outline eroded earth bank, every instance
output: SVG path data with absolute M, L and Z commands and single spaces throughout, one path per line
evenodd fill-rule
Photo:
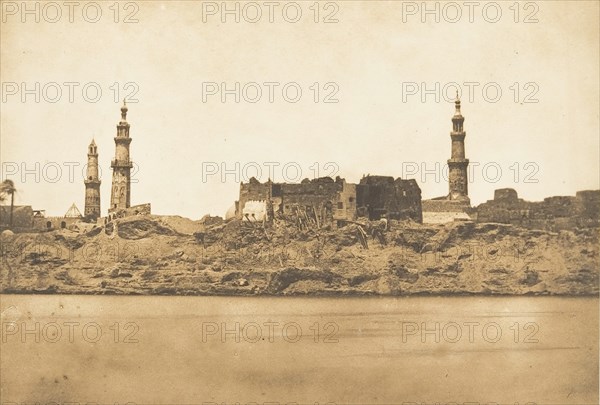
M 5 293 L 118 294 L 222 295 L 413 295 L 417 294 L 598 295 L 599 251 L 598 228 L 553 232 L 525 229 L 511 225 L 459 222 L 443 225 L 423 225 L 408 221 L 404 222 L 391 221 L 386 232 L 377 235 L 378 223 L 352 223 L 337 229 L 298 229 L 297 224 L 279 220 L 270 225 L 207 217 L 197 221 L 171 216 L 140 216 L 117 220 L 105 227 L 96 227 L 86 232 L 64 229 L 42 233 L 3 233 L 2 238 L 1 289 Z

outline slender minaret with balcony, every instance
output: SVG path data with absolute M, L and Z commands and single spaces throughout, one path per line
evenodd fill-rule
M 469 162 L 465 157 L 465 148 L 464 141 L 466 134 L 463 128 L 464 118 L 461 113 L 461 105 L 458 92 L 455 103 L 455 113 L 452 119 L 453 129 L 450 134 L 451 138 L 451 157 L 448 161 L 449 171 L 449 192 L 448 199 L 462 201 L 470 203 L 468 195 L 468 182 L 467 169 Z
M 100 211 L 101 207 L 100 202 L 100 186 L 101 182 L 99 178 L 97 145 L 93 139 L 88 148 L 88 159 L 86 173 L 86 179 L 84 180 L 85 188 L 85 204 L 84 215 L 87 220 L 94 221 L 100 216 Z
M 133 164 L 130 159 L 129 152 L 129 147 L 132 140 L 129 136 L 129 132 L 130 126 L 126 119 L 128 109 L 124 100 L 123 106 L 121 108 L 121 120 L 117 126 L 117 136 L 114 138 L 116 147 L 115 157 L 111 162 L 111 166 L 113 170 L 112 181 L 111 196 L 109 212 L 112 212 L 130 207 L 130 202 L 131 186 L 130 175 Z

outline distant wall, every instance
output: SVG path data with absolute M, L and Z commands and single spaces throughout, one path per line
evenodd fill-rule
M 82 220 L 81 218 L 52 217 L 34 217 L 34 229 L 40 231 L 46 231 L 60 229 L 69 229 L 73 225 Z
M 458 212 L 442 211 L 438 212 L 428 211 L 423 211 L 423 223 L 428 224 L 443 224 L 458 221 L 467 221 L 472 220 L 472 217 L 468 214 L 464 212 Z
M 34 216 L 31 206 L 15 206 L 13 213 L 13 225 L 12 230 L 18 232 L 49 231 L 59 229 L 68 229 L 75 224 L 81 221 L 82 218 L 51 217 L 41 216 Z M 10 214 L 10 206 L 0 206 L 0 228 L 4 229 L 9 228 Z
M 461 201 L 455 200 L 423 200 L 422 203 L 422 208 L 423 212 L 453 213 L 461 213 L 470 211 L 471 208 L 469 204 Z
M 600 220 L 600 190 L 588 190 L 584 191 L 580 191 L 576 193 L 576 199 L 578 203 L 579 212 L 578 213 L 579 217 L 583 220 L 588 220 L 592 223 L 598 224 Z
M 441 198 L 439 199 L 426 200 L 422 201 L 423 219 L 423 223 L 432 224 L 440 224 L 457 221 L 471 220 L 474 216 L 474 211 L 470 204 L 469 200 L 450 200 Z
M 517 192 L 512 189 L 495 190 L 494 199 L 481 204 L 477 208 L 477 222 L 489 222 L 508 223 L 534 229 L 558 230 L 563 229 L 571 229 L 580 227 L 600 226 L 600 190 L 591 190 L 577 192 L 576 196 L 559 196 L 549 197 L 540 202 L 531 202 L 518 198 Z

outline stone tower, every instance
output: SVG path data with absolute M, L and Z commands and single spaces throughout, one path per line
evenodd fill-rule
M 133 164 L 130 159 L 129 152 L 129 147 L 132 139 L 129 136 L 130 125 L 126 122 L 126 117 L 128 109 L 124 100 L 121 110 L 121 120 L 117 126 L 117 136 L 114 138 L 116 146 L 115 157 L 111 162 L 111 166 L 113 170 L 111 196 L 109 211 L 110 212 L 130 207 L 130 199 L 131 189 L 130 174 Z
M 452 118 L 453 128 L 451 134 L 451 157 L 448 161 L 449 171 L 449 192 L 448 199 L 469 202 L 468 191 L 468 184 L 467 169 L 469 162 L 465 157 L 465 148 L 464 141 L 466 134 L 463 128 L 464 118 L 461 113 L 460 106 L 460 100 L 457 92 L 457 97 L 455 103 L 456 112 Z
M 101 216 L 100 209 L 101 211 L 100 198 L 100 186 L 101 182 L 99 178 L 98 163 L 98 156 L 96 143 L 93 139 L 88 147 L 88 151 L 87 158 L 88 156 L 87 169 L 85 182 L 85 203 L 84 214 L 85 218 L 94 221 Z

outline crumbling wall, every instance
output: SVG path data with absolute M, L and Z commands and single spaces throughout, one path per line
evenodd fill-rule
M 505 188 L 503 189 L 499 189 L 495 190 L 494 195 L 494 201 L 501 202 L 501 201 L 509 203 L 514 203 L 518 202 L 518 195 L 516 191 L 516 190 L 509 188 Z
M 534 229 L 556 230 L 595 226 L 599 226 L 600 196 L 600 190 L 581 191 L 575 196 L 559 196 L 549 197 L 540 202 L 531 202 L 518 198 L 517 192 L 513 189 L 502 189 L 495 192 L 494 199 L 481 204 L 477 208 L 477 222 L 486 222 L 508 223 Z
M 470 220 L 474 217 L 473 209 L 470 205 L 469 200 L 450 200 L 446 198 L 441 198 L 422 201 L 423 223 L 434 224 L 440 224 L 458 221 Z
M 375 220 L 379 219 L 384 215 L 391 219 L 401 220 L 410 219 L 422 223 L 422 217 L 421 190 L 414 179 L 408 180 L 404 180 L 399 178 L 395 180 L 390 176 L 364 176 L 357 187 L 357 207 L 358 215 L 362 216 L 366 216 L 371 220 Z
M 578 214 L 580 218 L 583 222 L 588 222 L 591 224 L 595 224 L 597 225 L 600 221 L 600 190 L 587 190 L 585 191 L 580 191 L 576 193 L 576 199 L 578 204 L 579 210 Z
M 334 201 L 338 199 L 338 194 L 342 188 L 341 184 L 328 177 L 310 180 L 306 179 L 298 184 L 281 184 L 283 205 L 283 213 L 288 214 L 294 205 L 320 207 L 328 202 L 332 205 Z
M 394 196 L 393 205 L 390 206 L 390 211 L 397 214 L 391 216 L 392 219 L 404 219 L 409 218 L 414 220 L 417 222 L 422 223 L 422 208 L 421 191 L 415 179 L 405 180 L 399 178 L 394 181 Z
M 343 181 L 341 191 L 337 195 L 337 199 L 334 203 L 334 219 L 339 221 L 340 220 L 354 220 L 356 217 L 357 203 L 356 201 L 357 185 Z
M 237 204 L 237 215 L 241 220 L 245 205 L 251 201 L 266 201 L 270 196 L 275 212 L 285 215 L 295 215 L 298 210 L 314 212 L 321 224 L 337 221 L 346 221 L 353 220 L 360 215 L 367 216 L 371 219 L 378 219 L 384 214 L 388 215 L 390 219 L 412 219 L 418 222 L 422 222 L 421 191 L 415 180 L 405 180 L 382 176 L 368 176 L 363 178 L 359 184 L 348 183 L 340 177 L 333 179 L 329 177 L 318 178 L 313 180 L 305 179 L 300 184 L 276 183 L 267 182 L 262 184 L 253 178 L 246 184 L 240 183 L 240 196 Z
M 151 203 L 146 203 L 128 207 L 130 208 L 120 209 L 116 210 L 109 213 L 108 217 L 101 218 L 99 222 L 105 224 L 115 219 L 129 217 L 139 215 L 151 215 Z
M 52 217 L 33 217 L 34 230 L 45 231 L 60 229 L 69 229 L 73 225 L 81 221 L 82 218 L 53 217 Z
M 422 206 L 423 212 L 450 213 L 464 213 L 468 212 L 471 208 L 469 204 L 459 200 L 422 200 Z
M 342 209 L 337 208 L 342 200 L 355 201 L 355 195 L 352 187 L 339 177 L 334 180 L 329 177 L 310 180 L 305 178 L 300 184 L 275 183 L 269 182 L 261 183 L 253 177 L 249 182 L 240 184 L 240 196 L 236 204 L 237 208 L 236 217 L 243 219 L 246 208 L 251 209 L 248 204 L 252 205 L 256 202 L 266 202 L 270 197 L 274 212 L 285 215 L 294 215 L 298 209 L 304 210 L 309 209 L 314 211 L 322 221 L 335 218 L 346 219 L 353 216 L 355 207 L 350 203 L 343 205 Z
M 344 180 L 338 177 L 335 181 L 329 177 L 324 177 L 311 180 L 307 179 L 303 180 L 300 184 L 281 184 L 282 204 L 282 213 L 285 215 L 295 215 L 297 210 L 313 210 L 318 219 L 320 225 L 324 225 L 331 224 L 334 219 L 335 204 L 339 199 L 339 194 L 342 192 Z
M 13 210 L 13 225 L 12 230 L 19 232 L 46 231 L 60 229 L 67 229 L 81 220 L 81 218 L 72 218 L 52 216 L 53 217 L 39 216 L 34 216 L 31 206 L 15 206 Z M 10 220 L 10 206 L 0 206 L 0 228 L 8 228 Z
M 260 183 L 256 178 L 252 177 L 248 183 L 240 183 L 240 192 L 238 201 L 236 203 L 236 215 L 239 219 L 243 219 L 243 212 L 247 202 L 252 201 L 266 201 L 272 192 L 272 187 L 273 183 L 270 182 Z

